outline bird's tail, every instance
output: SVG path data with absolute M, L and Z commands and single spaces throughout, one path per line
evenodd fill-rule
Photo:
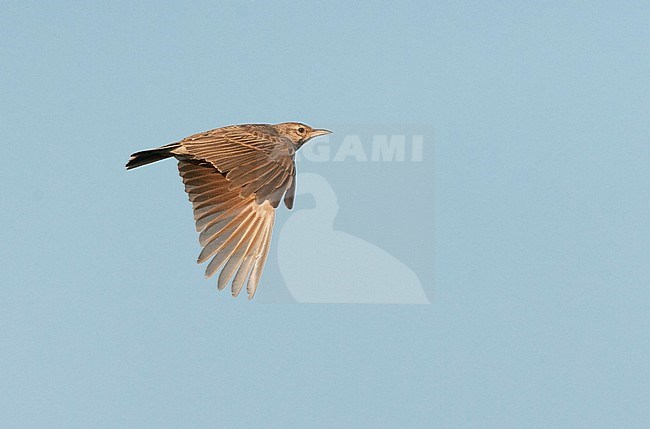
M 179 147 L 179 143 L 172 143 L 172 144 L 160 147 L 160 148 L 146 150 L 137 152 L 132 154 L 126 165 L 126 169 L 128 170 L 145 165 L 168 158 L 174 156 L 173 150 Z

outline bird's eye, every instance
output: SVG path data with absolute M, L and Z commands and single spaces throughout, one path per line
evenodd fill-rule
M 298 127 L 298 132 L 302 134 L 303 133 L 305 132 L 305 128 L 301 127 L 299 129 Z

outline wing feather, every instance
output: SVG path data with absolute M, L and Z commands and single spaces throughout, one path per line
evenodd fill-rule
M 211 238 L 204 246 L 197 260 L 198 263 L 202 263 L 226 249 L 230 248 L 230 245 L 237 245 L 245 233 L 245 228 L 239 225 L 230 228 L 222 230 L 219 235 Z M 209 277 L 214 273 L 210 274 L 206 270 L 206 276 Z
M 218 280 L 218 288 L 221 290 L 229 283 L 235 273 L 243 263 L 252 242 L 256 234 L 259 227 L 259 223 L 255 223 L 248 228 L 245 235 L 239 243 L 233 254 L 227 262 L 220 274 Z M 233 291 L 235 287 L 233 283 Z
M 265 229 L 264 227 L 265 234 L 259 251 L 255 255 L 255 260 L 247 285 L 248 300 L 252 299 L 255 293 L 265 265 L 270 246 L 273 223 L 273 219 L 265 219 Z
M 285 205 L 288 209 L 292 209 L 295 197 L 296 185 L 296 177 L 294 174 L 291 178 L 291 183 L 284 197 L 284 201 Z
M 243 196 L 241 188 L 231 189 L 231 183 L 218 168 L 182 159 L 178 164 L 180 174 L 185 185 L 185 189 L 194 208 L 194 215 L 200 243 L 203 247 L 198 259 L 199 263 L 209 261 L 206 270 L 206 277 L 211 277 L 221 269 L 218 280 L 219 289 L 225 288 L 228 283 L 232 281 L 232 293 L 236 297 L 246 283 L 249 299 L 256 289 L 269 249 L 275 214 L 273 207 L 267 202 L 258 203 L 254 194 Z
M 244 197 L 257 192 L 261 187 L 268 191 L 264 196 L 258 196 L 257 201 L 261 203 L 274 193 L 278 189 L 282 190 L 280 197 L 285 193 L 291 184 L 286 178 L 295 175 L 295 166 L 294 159 L 295 147 L 287 138 L 279 135 L 273 127 L 266 125 L 242 125 L 222 128 L 194 135 L 179 142 L 187 156 L 193 159 L 207 162 L 223 174 L 230 183 L 230 189 L 238 189 Z M 203 202 L 209 197 L 203 193 L 197 193 L 192 201 Z M 195 172 L 195 176 L 188 176 L 188 180 L 196 176 L 201 182 L 206 177 L 200 173 Z
M 255 234 L 250 243 L 248 249 L 240 267 L 239 268 L 232 282 L 232 294 L 235 298 L 239 294 L 245 282 L 249 276 L 255 261 L 255 257 L 258 252 L 261 245 L 263 244 L 262 240 L 265 234 L 263 227 L 263 222 L 260 222 Z

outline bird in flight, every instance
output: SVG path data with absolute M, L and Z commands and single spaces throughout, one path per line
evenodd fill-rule
M 302 123 L 289 122 L 272 125 L 268 124 L 252 124 L 228 126 L 192 135 L 180 141 L 157 148 L 133 153 L 125 166 L 128 170 L 171 157 L 178 159 L 178 168 L 193 207 L 196 226 L 202 250 L 198 258 L 198 263 L 209 261 L 205 273 L 208 279 L 221 269 L 218 279 L 219 291 L 231 283 L 232 295 L 237 297 L 246 282 L 248 298 L 253 299 L 268 255 L 276 209 L 282 199 L 289 210 L 293 207 L 296 185 L 295 152 L 306 142 L 315 137 L 331 133 L 324 129 L 314 129 Z

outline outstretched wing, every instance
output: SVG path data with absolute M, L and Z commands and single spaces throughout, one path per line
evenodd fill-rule
M 178 168 L 190 200 L 193 205 L 196 228 L 200 233 L 199 240 L 203 249 L 198 258 L 198 264 L 210 260 L 206 269 L 206 277 L 211 277 L 221 268 L 221 272 L 218 278 L 218 289 L 222 289 L 232 280 L 232 295 L 237 296 L 247 281 L 248 299 L 253 298 L 265 264 L 269 249 L 274 221 L 275 210 L 268 201 L 257 202 L 255 194 L 248 193 L 243 195 L 240 188 L 233 187 L 231 182 L 220 171 L 209 165 L 201 165 L 187 161 L 179 161 Z
M 267 125 L 246 125 L 226 127 L 190 136 L 179 142 L 183 149 L 194 159 L 204 161 L 212 165 L 227 178 L 231 190 L 237 189 L 243 198 L 254 194 L 258 205 L 268 200 L 275 209 L 284 195 L 289 191 L 284 202 L 290 209 L 293 202 L 293 194 L 295 174 L 295 165 L 294 161 L 295 151 L 293 144 L 285 137 L 278 134 L 276 130 Z

